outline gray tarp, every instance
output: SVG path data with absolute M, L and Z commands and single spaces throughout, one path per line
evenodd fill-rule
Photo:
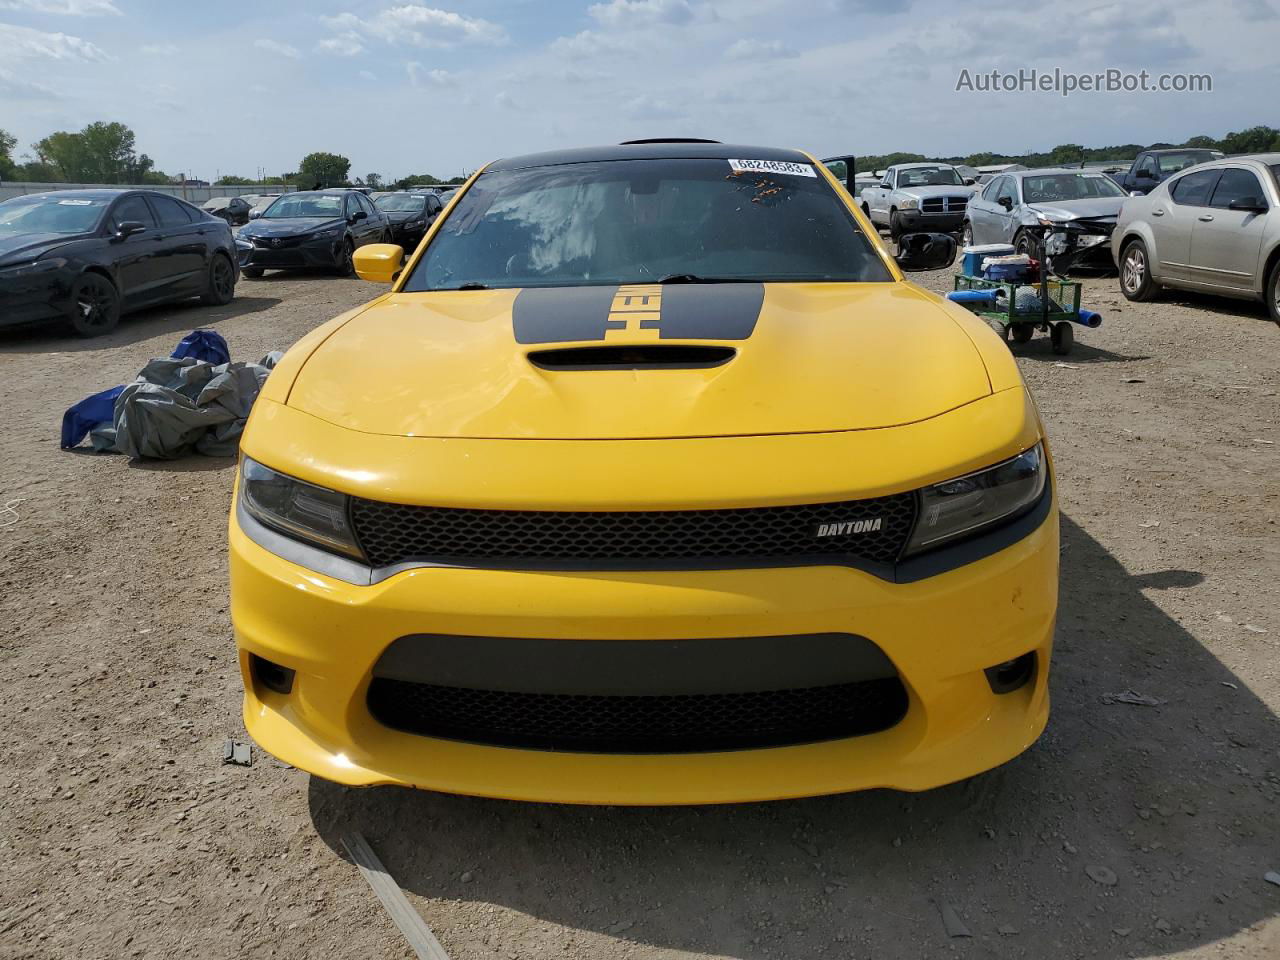
M 127 385 L 115 401 L 112 422 L 93 429 L 90 441 L 97 452 L 120 452 L 132 458 L 176 459 L 195 452 L 209 456 L 235 456 L 244 424 L 266 378 L 283 354 L 273 351 L 256 364 L 239 362 L 215 365 L 191 359 L 152 359 L 134 382 Z

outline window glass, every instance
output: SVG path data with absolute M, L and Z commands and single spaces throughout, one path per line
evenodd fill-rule
M 515 287 L 656 283 L 668 278 L 757 281 L 888 281 L 891 275 L 827 180 L 798 172 L 735 172 L 726 159 L 665 159 L 588 162 L 485 172 L 456 204 L 406 283 L 405 291 L 457 289 L 464 286 Z
M 326 194 L 310 192 L 297 192 L 283 195 L 273 201 L 261 216 L 265 219 L 306 218 L 313 217 L 336 218 L 341 216 L 342 204 L 342 196 L 338 194 Z
M 982 198 L 989 202 L 995 202 L 999 189 L 1000 191 L 1002 177 L 994 176 L 987 184 L 982 193 Z
M 847 179 L 847 163 L 843 160 L 835 160 L 825 164 L 828 170 L 839 180 L 843 182 Z
M 1000 187 L 997 195 L 997 199 L 1006 198 L 1012 201 L 1016 206 L 1017 202 L 1015 179 L 1013 177 L 1004 177 L 1000 182 Z
M 1153 177 L 1156 173 L 1156 165 L 1155 158 L 1150 155 L 1146 155 L 1138 165 L 1137 172 L 1144 173 L 1150 173 Z
M 96 229 L 109 201 L 101 198 L 88 199 L 74 196 L 19 196 L 0 203 L 0 237 L 29 233 L 51 233 L 67 235 L 90 232 Z
M 139 222 L 150 228 L 156 226 L 156 222 L 151 210 L 141 195 L 134 195 L 125 198 L 118 202 L 112 212 L 112 222 L 117 228 L 122 222 L 134 221 Z
M 1254 174 L 1244 169 L 1229 168 L 1222 171 L 1222 175 L 1212 194 L 1210 205 L 1214 207 L 1227 208 L 1233 201 L 1244 198 L 1254 198 L 1258 200 L 1266 200 L 1260 183 Z
M 1065 173 L 1023 177 L 1023 192 L 1028 203 L 1047 202 L 1059 202 L 1072 200 L 1122 197 L 1126 194 L 1107 175 L 1096 173 Z
M 1194 173 L 1188 174 L 1178 179 L 1169 190 L 1173 199 L 1177 204 L 1193 206 L 1204 206 L 1208 205 L 1209 196 L 1220 175 L 1221 171 L 1216 169 L 1212 169 Z
M 1163 154 L 1158 158 L 1159 168 L 1163 174 L 1167 175 L 1181 171 L 1197 164 L 1202 163 L 1214 158 L 1212 154 L 1207 151 L 1189 151 L 1169 154 Z
M 953 167 L 941 166 L 909 168 L 899 171 L 898 180 L 898 188 L 921 186 L 963 186 L 963 179 Z
M 183 205 L 173 198 L 156 195 L 149 198 L 162 226 L 180 226 L 189 224 L 191 219 Z

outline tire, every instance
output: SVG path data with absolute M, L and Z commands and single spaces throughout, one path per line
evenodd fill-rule
M 338 276 L 344 277 L 351 276 L 354 271 L 353 257 L 354 255 L 354 245 L 350 238 L 344 240 L 342 258 L 335 271 Z
M 1015 235 L 1013 243 L 1016 254 L 1026 254 L 1035 258 L 1034 247 L 1031 237 L 1025 231 L 1019 230 Z
M 1145 302 L 1154 299 L 1159 291 L 1159 286 L 1151 278 L 1149 266 L 1149 254 L 1142 240 L 1134 239 L 1127 243 L 1121 254 L 1119 276 L 1121 290 L 1126 299 L 1135 302 Z
M 896 243 L 906 231 L 902 226 L 900 213 L 895 210 L 890 213 L 890 237 Z
M 871 219 L 871 214 L 869 206 L 864 203 L 861 207 L 862 212 L 869 222 Z
M 245 267 L 240 271 L 244 277 L 251 279 L 260 279 L 264 274 L 264 269 L 257 267 Z
M 971 224 L 967 221 L 962 224 L 961 239 L 961 247 L 973 246 L 973 236 Z
M 1265 290 L 1270 315 L 1273 321 L 1280 325 L 1280 259 L 1272 266 Z
M 201 302 L 207 305 L 221 306 L 231 302 L 235 294 L 235 270 L 229 258 L 222 254 L 215 254 L 210 263 L 205 291 L 201 298 Z
M 1010 326 L 1010 337 L 1013 342 L 1020 344 L 1024 344 L 1028 342 L 1033 338 L 1035 330 L 1034 325 L 1027 323 L 1018 323 Z
M 1066 355 L 1071 352 L 1074 340 L 1073 328 L 1070 323 L 1065 321 L 1053 324 L 1051 330 L 1052 352 L 1057 355 Z
M 72 286 L 71 297 L 73 312 L 70 318 L 71 326 L 77 335 L 87 338 L 103 335 L 115 329 L 120 319 L 120 297 L 115 285 L 106 277 L 97 273 L 85 273 L 78 278 Z
M 390 244 L 394 243 L 394 238 L 391 231 L 384 231 L 382 236 L 380 242 L 384 244 Z

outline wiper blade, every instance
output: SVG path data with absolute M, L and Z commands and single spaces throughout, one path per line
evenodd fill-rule
M 733 277 L 707 277 L 689 273 L 670 274 L 658 279 L 657 284 L 669 284 L 686 283 L 690 284 L 709 283 L 723 283 L 742 282 L 741 278 Z
M 451 289 L 462 291 L 469 290 L 487 290 L 491 288 L 486 284 L 478 282 L 468 282 Z

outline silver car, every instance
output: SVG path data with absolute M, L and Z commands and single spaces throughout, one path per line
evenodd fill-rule
M 1051 223 L 1069 226 L 1068 238 L 1075 251 L 1075 265 L 1111 268 L 1107 244 L 1126 196 L 1113 179 L 1099 171 L 1073 169 L 1046 169 L 1009 172 L 997 176 L 969 200 L 962 229 L 962 245 L 1011 243 L 1019 253 L 1033 253 L 1039 226 Z
M 1163 286 L 1265 301 L 1273 319 L 1280 324 L 1280 153 L 1242 157 L 1234 157 L 1197 165 L 1164 181 L 1145 196 L 1133 196 L 1125 201 L 1111 244 L 1112 255 L 1119 268 L 1122 293 L 1130 300 L 1142 301 L 1154 298 Z

